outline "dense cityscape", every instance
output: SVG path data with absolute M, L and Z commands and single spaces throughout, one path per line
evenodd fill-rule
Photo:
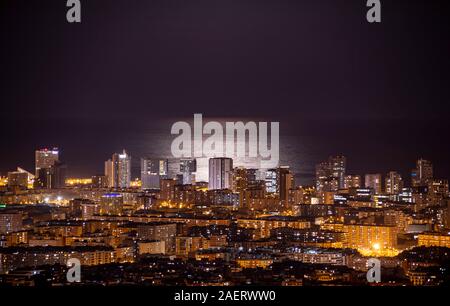
M 432 160 L 418 159 L 407 179 L 397 172 L 361 174 L 347 174 L 347 159 L 343 156 L 331 156 L 316 166 L 315 183 L 309 186 L 298 186 L 288 165 L 272 169 L 251 169 L 233 166 L 233 158 L 209 158 L 209 182 L 196 181 L 196 159 L 171 159 L 151 156 L 140 158 L 140 178 L 131 178 L 131 157 L 127 151 L 115 153 L 104 164 L 104 173 L 87 178 L 66 177 L 67 166 L 58 148 L 35 150 L 35 171 L 28 171 L 19 167 L 0 178 L 0 286 L 121 285 L 152 285 L 223 286 L 250 285 L 301 286 L 339 285 L 430 286 L 449 285 L 450 276 L 450 204 L 448 180 L 434 177 Z M 369 257 L 381 260 L 381 281 L 369 284 L 366 277 Z M 81 280 L 71 284 L 66 277 L 68 261 L 73 257 L 81 262 Z M 169 171 L 169 163 L 177 163 L 177 174 Z
M 387 1 L 383 0 L 269 0 L 109 1 L 70 0 L 0 0 L 0 129 L 3 133 L 0 161 L 0 301 L 24 304 L 154 305 L 250 304 L 295 305 L 308 304 L 358 306 L 370 303 L 402 305 L 430 303 L 445 297 L 450 284 L 450 143 L 448 139 L 450 107 L 450 0 Z

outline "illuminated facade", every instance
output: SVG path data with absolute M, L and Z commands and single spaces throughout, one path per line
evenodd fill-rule
M 431 162 L 427 160 L 421 159 L 419 159 L 416 163 L 416 168 L 411 171 L 411 182 L 413 187 L 422 186 L 426 186 L 433 178 L 433 166 Z
M 362 185 L 361 176 L 359 175 L 346 175 L 344 179 L 344 187 L 345 189 L 354 188 L 360 188 Z
M 123 197 L 121 194 L 114 193 L 110 193 L 102 196 L 101 200 L 100 205 L 99 213 L 102 215 L 121 215 L 123 210 L 123 206 L 124 202 Z M 86 206 L 85 204 L 85 209 L 92 208 L 92 206 Z M 86 215 L 91 213 L 87 213 L 85 216 L 86 218 Z
M 418 244 L 419 246 L 432 247 L 434 246 L 439 247 L 443 247 L 450 248 L 450 236 L 449 234 L 439 233 L 422 233 L 424 234 L 419 234 L 418 239 Z
M 269 237 L 272 229 L 283 227 L 289 227 L 295 229 L 305 229 L 310 227 L 310 222 L 302 219 L 296 218 L 283 217 L 277 218 L 267 217 L 269 218 L 247 219 L 238 219 L 237 222 L 238 227 L 246 228 L 255 229 L 261 239 L 262 238 Z
M 131 175 L 131 158 L 124 149 L 122 153 L 117 153 L 113 154 L 111 159 L 105 162 L 105 174 L 108 178 L 108 187 L 113 188 L 126 188 L 130 187 Z
M 366 174 L 365 177 L 365 187 L 373 189 L 374 193 L 377 194 L 381 194 L 382 192 L 382 179 L 381 174 Z
M 344 156 L 329 156 L 328 160 L 316 165 L 316 188 L 318 192 L 327 191 L 336 191 L 345 188 L 346 159 Z
M 156 222 L 152 222 L 154 223 L 140 224 L 137 227 L 137 235 L 138 239 L 143 240 L 148 240 L 165 241 L 165 253 L 171 254 L 175 253 L 176 247 L 176 243 L 177 225 L 174 223 Z
M 428 185 L 428 184 L 433 178 L 433 165 L 430 160 L 420 159 L 416 162 L 416 168 L 411 171 L 411 183 L 413 187 L 424 186 Z
M 59 161 L 59 152 L 58 148 L 54 148 L 51 150 L 45 148 L 45 149 L 36 150 L 35 153 L 35 170 L 36 176 L 38 175 L 38 171 L 41 169 L 45 168 L 49 168 L 54 165 L 55 162 Z
M 349 225 L 345 224 L 343 227 L 345 243 L 345 247 L 356 249 L 375 250 L 373 251 L 395 249 L 397 246 L 397 228 L 393 226 L 370 225 L 360 224 L 353 224 Z
M 168 168 L 168 159 L 148 158 L 141 158 L 141 175 L 142 189 L 160 189 L 160 180 L 168 178 L 169 171 Z
M 390 195 L 396 195 L 402 192 L 403 184 L 402 178 L 400 174 L 394 171 L 390 171 L 387 175 L 385 179 L 385 192 Z

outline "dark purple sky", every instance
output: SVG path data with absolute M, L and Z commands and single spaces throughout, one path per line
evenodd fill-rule
M 36 147 L 57 145 L 61 147 L 71 175 L 88 175 L 102 171 L 103 162 L 114 151 L 126 147 L 137 157 L 146 153 L 134 148 L 129 139 L 160 129 L 169 136 L 169 126 L 157 122 L 164 119 L 192 117 L 194 112 L 201 112 L 207 117 L 263 118 L 281 122 L 281 133 L 299 141 L 296 145 L 308 147 L 308 161 L 299 162 L 307 177 L 313 164 L 334 153 L 348 155 L 350 172 L 384 172 L 392 169 L 407 172 L 418 157 L 428 158 L 435 162 L 437 176 L 450 177 L 450 145 L 448 139 L 450 107 L 450 37 L 448 0 L 382 1 L 382 24 L 368 24 L 365 18 L 365 0 L 252 1 L 242 0 L 206 1 L 82 0 L 82 24 L 70 24 L 65 21 L 66 8 L 63 0 L 43 1 L 5 0 L 0 3 L 0 49 L 2 149 L 0 153 L 0 173 L 19 166 L 33 167 L 33 151 Z

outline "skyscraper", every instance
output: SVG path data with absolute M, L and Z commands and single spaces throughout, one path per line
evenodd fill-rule
M 427 160 L 421 159 L 419 159 L 416 163 L 416 168 L 412 170 L 411 175 L 411 183 L 413 187 L 424 186 L 428 185 L 432 180 L 433 178 L 433 167 L 431 162 Z
M 367 188 L 371 188 L 373 189 L 375 194 L 381 194 L 382 190 L 382 181 L 381 174 L 366 174 L 365 177 L 365 187 Z
M 209 158 L 209 183 L 208 187 L 210 190 L 223 189 L 231 189 L 232 187 L 233 164 L 233 160 L 230 158 Z
M 394 171 L 390 171 L 387 175 L 385 181 L 385 192 L 388 194 L 393 195 L 401 193 L 403 187 L 403 183 L 402 178 L 400 174 Z
M 108 187 L 113 188 L 127 188 L 130 186 L 131 176 L 131 158 L 124 149 L 122 154 L 118 153 L 113 154 L 111 159 L 105 162 L 105 174 L 108 178 Z
M 276 193 L 278 189 L 277 185 L 278 183 L 278 173 L 277 169 L 269 169 L 266 171 L 265 180 L 266 192 L 269 193 Z
M 152 158 L 141 158 L 141 173 L 142 189 L 160 189 L 160 180 L 168 178 L 168 159 Z
M 294 177 L 293 173 L 289 169 L 289 167 L 280 167 L 275 169 L 268 169 L 266 172 L 266 178 L 265 182 L 266 188 L 266 192 L 271 193 L 276 193 L 281 200 L 287 200 L 290 189 L 294 188 Z
M 34 187 L 38 189 L 57 189 L 65 187 L 65 183 L 67 166 L 64 164 L 56 160 L 54 164 L 47 168 L 43 167 L 39 169 L 36 178 L 35 176 Z
M 37 177 L 39 170 L 45 168 L 49 168 L 57 161 L 59 161 L 59 152 L 58 148 L 53 148 L 52 150 L 48 150 L 47 148 L 43 149 L 37 150 L 35 152 L 35 173 Z
M 197 167 L 196 160 L 194 159 L 181 159 L 180 162 L 180 170 L 182 177 L 182 184 L 191 184 L 195 183 L 195 174 Z
M 336 191 L 345 188 L 346 157 L 342 156 L 329 156 L 328 160 L 316 165 L 316 187 L 318 191 Z
M 346 158 L 343 156 L 333 156 L 329 158 L 329 160 L 331 172 L 332 177 L 337 179 L 338 181 L 338 188 L 343 190 L 345 181 L 346 163 Z
M 233 185 L 232 190 L 235 192 L 241 192 L 247 189 L 249 189 L 256 188 L 258 185 L 257 174 L 257 169 L 249 169 L 242 167 L 236 167 L 233 171 Z
M 289 167 L 281 167 L 278 169 L 279 173 L 279 178 L 278 182 L 279 188 L 279 196 L 281 200 L 288 200 L 289 190 L 294 188 L 294 177 L 293 173 L 289 170 Z

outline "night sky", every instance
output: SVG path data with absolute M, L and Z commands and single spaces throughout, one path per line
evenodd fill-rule
M 89 176 L 103 171 L 103 162 L 114 152 L 126 147 L 135 159 L 133 167 L 136 177 L 139 156 L 167 151 L 152 135 L 169 138 L 171 122 L 193 117 L 193 113 L 203 113 L 205 118 L 251 118 L 255 120 L 280 121 L 280 133 L 290 143 L 282 142 L 279 149 L 292 148 L 282 162 L 291 163 L 301 181 L 310 182 L 314 164 L 333 154 L 346 154 L 349 172 L 359 174 L 397 170 L 406 176 L 418 157 L 433 160 L 437 177 L 450 178 L 450 146 L 448 137 L 450 108 L 450 7 L 446 0 L 382 1 L 382 24 L 369 24 L 366 20 L 366 0 L 251 1 L 243 0 L 172 1 L 142 0 L 82 0 L 82 24 L 67 24 L 65 0 L 41 1 L 3 0 L 0 5 L 0 22 L 1 128 L 0 173 L 4 174 L 18 166 L 33 170 L 35 148 L 58 146 L 72 176 Z

